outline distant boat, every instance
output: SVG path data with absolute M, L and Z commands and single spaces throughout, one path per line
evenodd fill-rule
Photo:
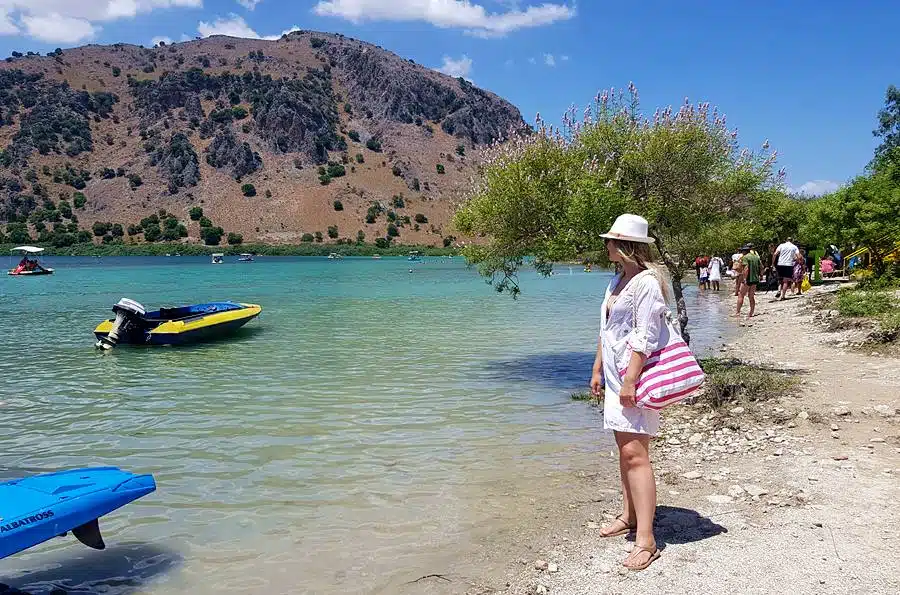
M 372 259 L 380 260 L 382 257 L 381 255 L 377 254 L 376 254 L 372 256 Z
M 54 269 L 43 266 L 40 261 L 40 255 L 45 249 L 32 246 L 21 246 L 11 249 L 12 253 L 21 252 L 23 255 L 22 259 L 16 267 L 8 271 L 7 275 L 14 276 L 32 276 L 49 275 L 54 273 Z
M 220 264 L 224 263 L 224 254 L 220 253 L 215 253 L 213 254 L 212 255 L 212 259 L 211 263 L 214 264 Z
M 254 258 L 252 254 L 248 253 L 241 253 L 238 259 L 238 262 L 253 262 Z
M 335 253 L 334 252 L 329 254 L 327 258 L 335 260 L 343 259 L 343 257 L 341 254 Z
M 416 262 L 420 262 L 422 261 L 422 257 L 420 252 L 418 251 L 410 251 L 408 255 L 408 261 Z

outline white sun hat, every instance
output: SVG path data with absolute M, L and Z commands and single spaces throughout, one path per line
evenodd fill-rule
M 610 239 L 644 243 L 655 243 L 654 239 L 648 236 L 648 223 L 646 219 L 637 215 L 629 214 L 623 214 L 617 218 L 609 231 L 605 234 L 601 234 L 601 237 Z

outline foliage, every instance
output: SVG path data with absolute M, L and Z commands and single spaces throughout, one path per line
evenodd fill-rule
M 859 291 L 843 289 L 838 294 L 836 306 L 841 315 L 851 317 L 870 317 L 888 313 L 900 306 L 890 291 Z
M 346 170 L 343 164 L 336 163 L 332 163 L 334 162 L 328 164 L 327 171 L 328 176 L 333 178 L 338 177 L 342 177 L 346 174 Z
M 254 185 L 250 183 L 244 183 L 241 187 L 242 194 L 246 197 L 251 197 L 256 196 L 256 189 Z
M 414 218 L 415 222 L 421 224 L 423 224 L 428 223 L 428 219 L 425 215 L 421 213 L 417 213 Z
M 465 156 L 466 149 L 464 144 L 458 144 L 456 148 L 456 153 L 460 156 Z
M 221 239 L 224 234 L 224 230 L 221 227 L 215 226 L 201 228 L 201 235 L 203 240 L 206 245 L 219 245 Z
M 341 201 L 336 199 L 333 203 L 333 207 L 334 211 L 343 211 L 344 207 Z
M 400 233 L 398 228 L 394 223 L 389 223 L 387 227 L 387 237 L 391 238 L 395 237 L 399 237 Z
M 203 216 L 203 211 L 202 207 L 196 206 L 191 208 L 189 212 L 189 216 L 192 221 L 199 221 Z
M 715 409 L 731 406 L 736 402 L 744 404 L 780 398 L 789 395 L 796 384 L 796 378 L 777 371 L 756 366 L 733 359 L 723 359 L 709 358 L 700 360 L 701 366 L 706 374 L 706 378 L 701 399 Z
M 727 130 L 724 117 L 706 103 L 695 105 L 686 102 L 677 112 L 668 107 L 647 118 L 640 111 L 637 90 L 631 85 L 627 93 L 602 92 L 580 121 L 575 118 L 574 109 L 565 116 L 563 130 L 555 130 L 538 121 L 538 134 L 517 137 L 487 150 L 480 176 L 454 218 L 457 229 L 468 235 L 489 237 L 489 244 L 469 247 L 465 254 L 499 290 L 518 294 L 516 275 L 526 256 L 534 256 L 537 270 L 548 275 L 553 261 L 569 260 L 604 248 L 601 236 L 620 213 L 634 212 L 648 219 L 652 236 L 672 277 L 682 328 L 688 323 L 680 283 L 695 255 L 709 250 L 710 232 L 744 209 L 756 194 L 772 186 L 774 157 L 765 142 L 760 153 L 738 148 L 736 131 Z
M 248 113 L 247 109 L 242 106 L 238 105 L 231 108 L 232 116 L 235 120 L 241 120 L 247 117 Z
M 329 226 L 327 230 L 327 231 L 329 238 L 334 239 L 338 238 L 339 235 L 337 226 Z
M 442 164 L 438 164 L 437 163 L 436 168 L 437 173 L 442 175 L 445 174 L 445 166 Z
M 314 234 L 315 238 L 315 242 L 319 243 L 323 242 L 324 238 L 322 232 L 317 230 Z
M 302 236 L 301 241 L 306 243 L 313 242 L 314 240 L 314 236 L 310 233 L 304 233 Z
M 358 131 L 354 130 L 350 130 L 348 133 L 348 137 L 355 142 L 360 142 L 360 135 Z
M 366 143 L 366 147 L 374 152 L 382 152 L 382 146 L 381 142 L 373 137 L 373 138 L 368 139 Z
M 202 228 L 206 227 L 210 227 L 212 226 L 212 222 L 208 217 L 200 215 L 202 216 L 199 220 L 199 226 Z
M 875 164 L 884 159 L 889 157 L 891 153 L 900 148 L 900 90 L 892 84 L 886 89 L 884 107 L 878 112 L 878 127 L 873 131 L 874 135 L 882 141 L 875 151 Z
M 361 164 L 365 162 L 365 160 L 364 155 L 361 153 L 357 153 L 355 157 L 356 163 Z
M 142 185 L 143 183 L 141 176 L 136 173 L 132 173 L 127 176 L 129 183 L 130 188 L 133 190 Z
M 230 245 L 239 245 L 243 243 L 243 238 L 242 234 L 235 233 L 230 231 L 227 236 L 227 243 Z

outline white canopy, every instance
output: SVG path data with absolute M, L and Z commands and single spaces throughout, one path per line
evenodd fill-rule
M 27 253 L 34 254 L 39 253 L 44 251 L 44 248 L 37 247 L 31 246 L 22 246 L 14 248 L 10 250 L 14 252 L 17 251 L 21 251 Z

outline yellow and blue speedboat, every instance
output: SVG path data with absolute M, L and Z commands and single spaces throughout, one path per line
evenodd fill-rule
M 144 345 L 178 345 L 216 339 L 235 331 L 260 315 L 261 309 L 260 305 L 229 302 L 217 302 L 162 309 L 148 313 L 141 304 L 124 297 L 113 308 L 117 318 L 102 322 L 94 330 L 98 348 L 108 350 L 119 344 Z

